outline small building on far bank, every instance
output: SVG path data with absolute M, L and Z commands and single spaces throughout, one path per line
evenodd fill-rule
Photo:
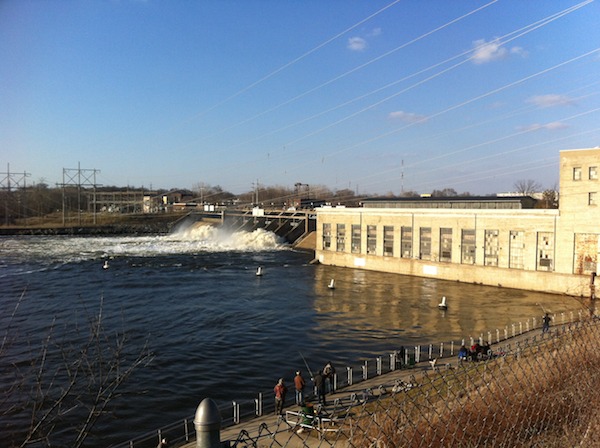
M 396 199 L 376 198 L 363 201 L 362 207 L 322 207 L 317 209 L 317 240 L 316 257 L 323 264 L 481 284 L 589 297 L 594 292 L 593 285 L 598 262 L 600 225 L 598 170 L 600 163 L 600 148 L 560 151 L 560 203 L 558 209 L 537 209 L 533 198 L 519 196 L 497 197 L 408 198 Z

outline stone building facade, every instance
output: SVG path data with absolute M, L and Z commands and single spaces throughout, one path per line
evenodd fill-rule
M 560 152 L 560 196 L 559 209 L 536 209 L 524 198 L 426 198 L 419 200 L 390 200 L 380 199 L 364 202 L 362 208 L 322 207 L 317 210 L 317 242 L 316 257 L 322 264 L 381 271 L 449 280 L 588 297 L 593 293 L 598 260 L 600 225 L 598 170 L 600 166 L 600 148 Z

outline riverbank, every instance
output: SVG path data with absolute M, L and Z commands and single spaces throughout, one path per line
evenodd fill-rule
M 29 225 L 0 227 L 0 235 L 90 235 L 95 236 L 165 234 L 169 233 L 176 225 L 178 221 L 187 215 L 180 213 L 170 214 L 145 214 L 120 216 L 122 215 L 98 215 L 96 224 L 93 223 L 93 216 L 83 216 L 80 225 L 78 220 L 72 218 L 67 220 L 67 224 L 63 225 L 61 220 L 56 217 L 51 217 L 47 219 L 29 220 Z

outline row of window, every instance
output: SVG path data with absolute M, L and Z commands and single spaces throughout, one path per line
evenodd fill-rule
M 416 258 L 437 261 L 432 256 L 432 227 L 422 227 L 418 229 L 418 246 L 413 248 L 413 228 L 409 226 L 402 226 L 400 230 L 400 258 Z M 537 270 L 553 271 L 553 260 L 554 232 L 537 232 L 537 259 L 536 266 Z M 524 269 L 525 236 L 523 231 L 509 231 L 509 268 Z M 460 264 L 476 264 L 476 234 L 475 229 L 461 229 L 460 240 Z M 498 266 L 498 259 L 500 244 L 498 230 L 485 230 L 484 237 L 484 253 L 483 266 Z M 438 261 L 451 262 L 453 258 L 453 228 L 440 228 L 439 249 Z M 387 257 L 394 257 L 394 226 L 383 226 L 383 255 Z M 377 242 L 377 225 L 367 225 L 366 232 L 366 254 L 376 254 Z M 354 223 L 351 227 L 351 244 L 350 253 L 362 254 L 361 241 L 361 225 Z M 335 237 L 336 241 L 336 252 L 346 252 L 346 224 L 337 224 Z M 333 236 L 331 223 L 323 223 L 323 250 L 334 250 L 331 246 Z
M 591 180 L 597 180 L 598 178 L 598 167 L 596 166 L 590 166 L 588 169 L 588 179 Z M 573 170 L 573 180 L 582 180 L 582 167 L 574 167 Z

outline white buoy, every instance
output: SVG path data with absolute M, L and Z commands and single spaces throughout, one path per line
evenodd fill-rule
M 262 267 L 259 266 L 256 273 L 257 276 L 262 276 Z
M 108 260 L 106 260 L 103 266 L 103 269 L 108 269 L 109 267 Z
M 328 286 L 329 289 L 335 289 L 334 283 L 334 279 L 331 279 L 331 281 L 329 285 Z
M 445 295 L 442 299 L 441 303 L 438 305 L 439 309 L 444 310 L 448 309 L 447 308 L 446 299 Z

